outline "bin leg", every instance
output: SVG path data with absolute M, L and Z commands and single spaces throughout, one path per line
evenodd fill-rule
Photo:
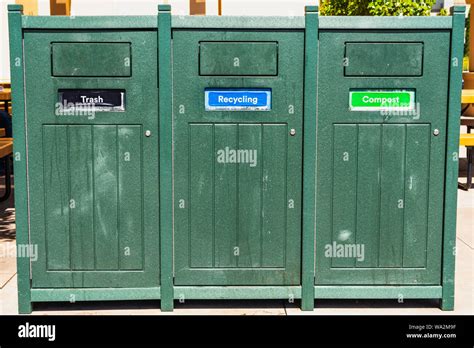
M 449 296 L 448 298 L 444 298 L 444 296 L 441 300 L 441 310 L 446 311 L 453 311 L 454 309 L 454 293 L 453 296 Z
M 446 311 L 453 311 L 455 306 L 455 286 L 454 281 L 455 283 L 454 276 L 455 272 L 454 259 L 454 252 L 452 251 L 453 255 L 451 260 L 448 260 L 448 264 L 444 265 L 443 272 L 450 274 L 446 278 L 446 280 L 443 276 L 442 287 L 442 297 L 440 301 L 440 306 L 441 310 Z
M 18 303 L 18 313 L 21 314 L 31 314 L 32 312 L 32 305 L 31 301 L 25 300 L 21 300 L 23 299 L 19 298 Z
M 302 284 L 301 305 L 301 311 L 313 311 L 314 309 L 315 296 L 314 285 L 314 272 L 312 272 L 312 265 L 314 265 L 314 258 L 311 258 L 310 262 L 311 271 L 306 270 L 306 274 L 303 278 Z M 312 251 L 312 255 L 314 255 L 314 248 Z
M 17 275 L 18 293 L 18 314 L 31 314 L 32 310 L 31 293 L 30 289 L 30 285 L 29 272 L 25 274 L 25 273 L 20 270 Z M 26 264 L 24 261 L 22 265 L 18 262 L 20 268 L 21 267 L 24 269 L 25 264 L 29 269 L 29 259 Z
M 174 310 L 174 300 L 172 299 L 166 299 L 162 297 L 161 299 L 160 306 L 161 311 L 166 312 L 170 312 Z
M 315 296 L 310 297 L 312 298 L 302 297 L 301 302 L 301 310 L 304 311 L 313 311 L 314 309 L 314 303 L 315 301 L 313 297 Z

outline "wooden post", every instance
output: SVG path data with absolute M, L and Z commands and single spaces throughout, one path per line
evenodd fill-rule
M 221 16 L 222 16 L 222 0 L 218 0 L 218 15 Z
M 190 0 L 190 15 L 205 15 L 206 13 L 206 0 Z
M 71 8 L 71 0 L 50 0 L 50 14 L 53 15 L 70 16 Z

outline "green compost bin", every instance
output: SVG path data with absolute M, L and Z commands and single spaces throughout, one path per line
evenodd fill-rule
M 37 257 L 18 256 L 19 313 L 30 313 L 34 302 L 160 299 L 162 310 L 173 310 L 174 300 L 211 299 L 300 299 L 304 310 L 312 310 L 316 298 L 442 298 L 442 309 L 453 309 L 457 157 L 464 7 L 454 7 L 453 16 L 440 18 L 318 18 L 317 7 L 307 7 L 305 17 L 173 17 L 169 5 L 159 5 L 159 16 L 91 17 L 24 17 L 20 5 L 9 5 L 15 149 L 17 244 L 37 248 Z
M 453 305 L 455 218 L 456 202 L 461 75 L 463 49 L 464 7 L 454 7 L 453 16 L 444 18 L 422 17 L 370 17 L 321 17 L 319 28 L 319 56 L 316 140 L 315 278 L 315 298 L 393 298 L 400 302 L 413 298 L 429 298 L 442 299 L 442 307 L 449 310 Z

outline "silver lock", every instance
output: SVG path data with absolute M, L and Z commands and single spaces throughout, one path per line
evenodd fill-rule
M 433 134 L 434 136 L 438 136 L 440 133 L 439 129 L 434 129 Z
M 291 129 L 290 131 L 290 135 L 293 136 L 296 134 L 296 130 L 295 129 Z
M 150 130 L 146 130 L 145 132 L 145 136 L 148 137 L 152 136 L 151 135 L 151 131 Z

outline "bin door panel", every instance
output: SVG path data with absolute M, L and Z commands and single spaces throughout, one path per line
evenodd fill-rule
M 158 182 L 157 176 L 158 160 L 157 136 L 144 137 L 145 130 L 157 131 L 157 104 L 156 43 L 156 33 L 148 32 L 89 32 L 75 33 L 25 33 L 26 96 L 30 209 L 31 222 L 30 237 L 33 244 L 38 245 L 38 260 L 32 263 L 32 287 L 92 288 L 109 287 L 153 287 L 159 285 Z M 61 94 L 65 89 L 68 96 L 76 96 L 76 102 L 85 97 L 107 98 L 103 91 L 122 97 L 122 109 L 101 109 L 94 106 L 72 109 L 66 104 L 60 105 Z M 91 65 L 95 60 L 95 53 L 100 58 L 104 47 L 108 49 L 108 64 Z M 79 53 L 86 56 L 81 59 L 70 59 L 72 66 L 67 66 L 67 57 Z
M 303 36 L 297 32 L 233 32 L 176 30 L 174 34 L 174 223 L 175 285 L 297 285 L 300 281 L 301 204 L 302 96 Z M 222 108 L 218 111 L 207 111 L 205 105 L 205 89 L 260 89 L 271 90 L 272 99 L 270 111 L 229 111 Z M 295 129 L 296 136 L 290 135 L 290 129 Z
M 322 32 L 320 45 L 319 108 L 317 135 L 316 279 L 316 285 L 344 284 L 365 285 L 398 285 L 439 284 L 441 275 L 441 258 L 444 166 L 445 162 L 447 88 L 432 88 L 432 86 L 448 86 L 449 45 L 440 45 L 440 41 L 449 43 L 449 32 L 397 33 L 360 33 L 356 32 Z M 374 91 L 399 91 L 412 90 L 416 103 L 415 110 L 405 111 L 396 109 L 375 111 L 351 109 L 349 96 L 351 91 L 367 91 L 369 98 Z M 384 52 L 394 52 L 402 44 L 406 48 L 384 60 Z M 372 64 L 359 58 L 373 55 L 377 60 Z M 360 53 L 356 51 L 368 49 L 373 45 L 378 49 Z M 402 63 L 407 59 L 411 59 L 405 67 Z M 439 129 L 439 135 L 433 135 L 435 129 Z

